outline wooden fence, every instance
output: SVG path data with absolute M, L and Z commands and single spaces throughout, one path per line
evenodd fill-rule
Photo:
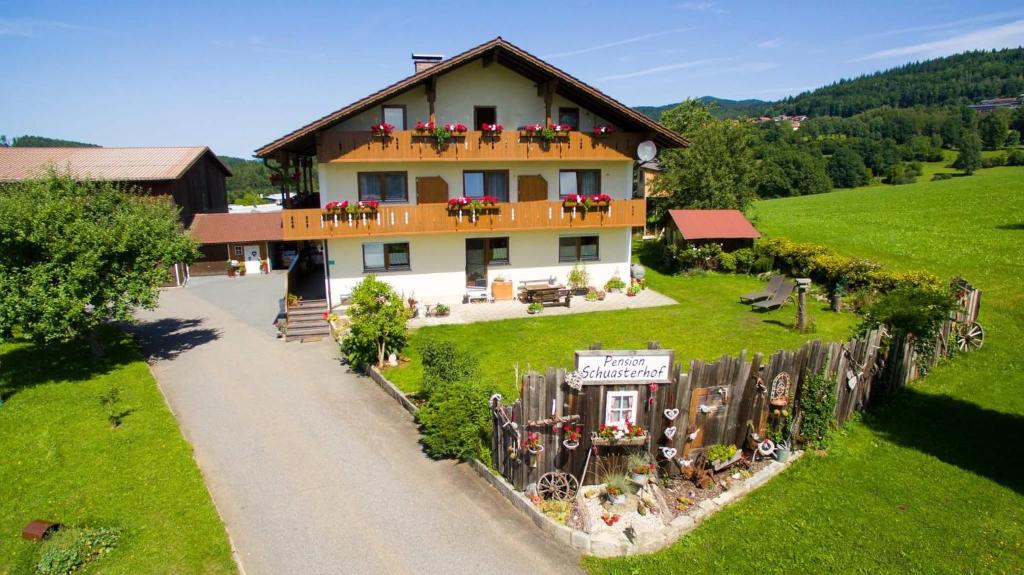
M 573 474 L 584 484 L 597 483 L 601 467 L 621 467 L 621 459 L 633 446 L 604 446 L 592 450 L 591 434 L 604 422 L 606 402 L 609 391 L 637 391 L 637 423 L 649 430 L 643 447 L 657 463 L 661 473 L 678 474 L 681 459 L 689 459 L 703 449 L 716 444 L 746 445 L 752 432 L 764 438 L 768 424 L 771 398 L 782 394 L 795 421 L 794 434 L 799 433 L 798 397 L 808 374 L 824 374 L 835 385 L 835 420 L 840 424 L 868 404 L 873 394 L 895 390 L 918 376 L 918 359 L 913 344 L 900 339 L 888 338 L 883 330 L 877 330 L 845 343 L 808 342 L 796 350 L 779 350 L 766 358 L 762 355 L 723 357 L 715 362 L 692 361 L 686 373 L 676 364 L 669 384 L 584 385 L 578 391 L 565 383 L 567 370 L 550 368 L 545 373 L 529 372 L 523 377 L 519 400 L 505 406 L 498 395 L 492 399 L 492 466 L 520 490 L 552 470 Z M 963 320 L 975 321 L 981 297 L 972 292 L 963 311 L 946 322 L 937 336 L 936 357 L 948 354 L 949 335 Z M 567 436 L 562 427 L 567 423 L 584 429 L 577 447 L 570 449 L 563 443 Z M 525 447 L 528 432 L 538 432 L 544 450 L 538 454 L 530 454 Z

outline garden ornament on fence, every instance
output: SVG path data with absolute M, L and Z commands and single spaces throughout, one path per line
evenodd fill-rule
M 773 406 L 777 407 L 781 407 L 788 404 L 788 397 L 791 380 L 789 372 L 780 372 L 773 380 L 771 386 L 769 403 Z
M 673 439 L 674 435 L 675 435 L 677 430 L 676 426 L 672 426 L 670 427 L 666 427 L 664 430 L 664 434 L 666 438 L 670 440 Z
M 679 413 L 679 409 L 664 409 L 664 415 L 668 420 L 673 421 L 678 417 Z
M 570 371 L 565 374 L 565 382 L 567 386 L 573 389 L 578 391 L 582 389 L 583 385 L 583 380 L 581 375 L 576 371 Z
M 666 447 L 662 446 L 664 447 L 660 447 L 660 451 L 665 459 L 672 460 L 676 454 L 677 450 L 671 447 Z

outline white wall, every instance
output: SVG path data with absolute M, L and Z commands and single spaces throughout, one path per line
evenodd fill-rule
M 384 272 L 375 274 L 406 297 L 415 294 L 417 299 L 426 303 L 458 303 L 465 292 L 465 239 L 476 237 L 509 237 L 510 265 L 493 265 L 489 267 L 489 282 L 499 275 L 513 282 L 514 289 L 522 280 L 545 279 L 553 275 L 562 283 L 567 283 L 567 276 L 574 264 L 558 262 L 558 237 L 574 235 L 599 235 L 599 261 L 583 263 L 590 276 L 590 284 L 600 288 L 615 274 L 628 282 L 630 258 L 630 228 L 614 228 L 584 232 L 533 231 L 508 233 L 420 235 L 384 238 L 385 242 L 409 242 L 411 270 L 400 272 Z M 340 303 L 340 294 L 351 292 L 352 287 L 363 279 L 362 244 L 378 240 L 364 238 L 328 239 L 328 259 L 334 262 L 329 268 L 333 305 Z
M 321 205 L 334 200 L 354 202 L 358 199 L 358 173 L 376 171 L 406 171 L 409 194 L 409 203 L 414 204 L 416 200 L 416 177 L 441 176 L 448 184 L 449 198 L 460 197 L 463 192 L 463 171 L 486 169 L 509 169 L 509 201 L 518 201 L 518 175 L 542 175 L 548 183 L 548 200 L 557 200 L 559 196 L 559 169 L 601 169 L 601 191 L 617 199 L 631 199 L 633 194 L 632 161 L 622 161 L 590 161 L 568 162 L 541 161 L 523 162 L 423 162 L 396 163 L 392 162 L 318 164 Z
M 475 130 L 480 128 L 474 125 L 474 106 L 493 106 L 497 107 L 498 121 L 510 130 L 529 124 L 545 122 L 544 98 L 538 95 L 537 86 L 533 81 L 499 64 L 484 67 L 479 59 L 438 77 L 436 84 L 435 117 L 438 123 L 462 123 Z M 405 105 L 407 129 L 413 129 L 417 120 L 429 121 L 429 109 L 425 87 L 420 86 L 389 100 L 385 104 Z M 612 125 L 595 114 L 557 94 L 552 101 L 552 117 L 557 122 L 558 107 L 576 107 L 580 109 L 580 131 L 591 131 L 595 125 Z M 381 121 L 381 106 L 379 105 L 329 129 L 343 131 L 368 130 L 370 126 Z

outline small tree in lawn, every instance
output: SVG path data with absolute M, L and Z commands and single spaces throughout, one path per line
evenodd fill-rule
M 953 168 L 958 169 L 969 175 L 981 167 L 982 163 L 981 150 L 981 142 L 979 137 L 975 132 L 971 131 L 964 135 L 959 146 L 959 153 L 953 164 Z
M 153 308 L 157 302 L 160 285 L 169 280 L 171 264 L 192 261 L 198 254 L 197 244 L 186 234 L 179 220 L 177 208 L 165 198 L 153 197 L 106 182 L 78 181 L 69 175 L 51 171 L 41 179 L 9 184 L 0 193 L 0 338 L 11 335 L 16 329 L 25 336 L 39 342 L 62 342 L 95 335 L 96 326 L 111 320 L 129 321 L 135 308 Z
M 341 346 L 351 365 L 358 366 L 375 361 L 378 367 L 383 367 L 388 350 L 398 351 L 405 347 L 407 339 L 407 324 L 408 314 L 400 297 L 388 283 L 378 280 L 373 274 L 369 275 L 353 289 L 351 303 L 347 312 L 352 321 L 350 330 L 343 340 Z

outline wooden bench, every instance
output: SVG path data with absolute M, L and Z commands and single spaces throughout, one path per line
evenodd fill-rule
M 559 304 L 563 297 L 565 307 L 570 307 L 572 292 L 570 289 L 555 287 L 556 288 L 527 290 L 526 295 L 529 303 L 554 304 Z

